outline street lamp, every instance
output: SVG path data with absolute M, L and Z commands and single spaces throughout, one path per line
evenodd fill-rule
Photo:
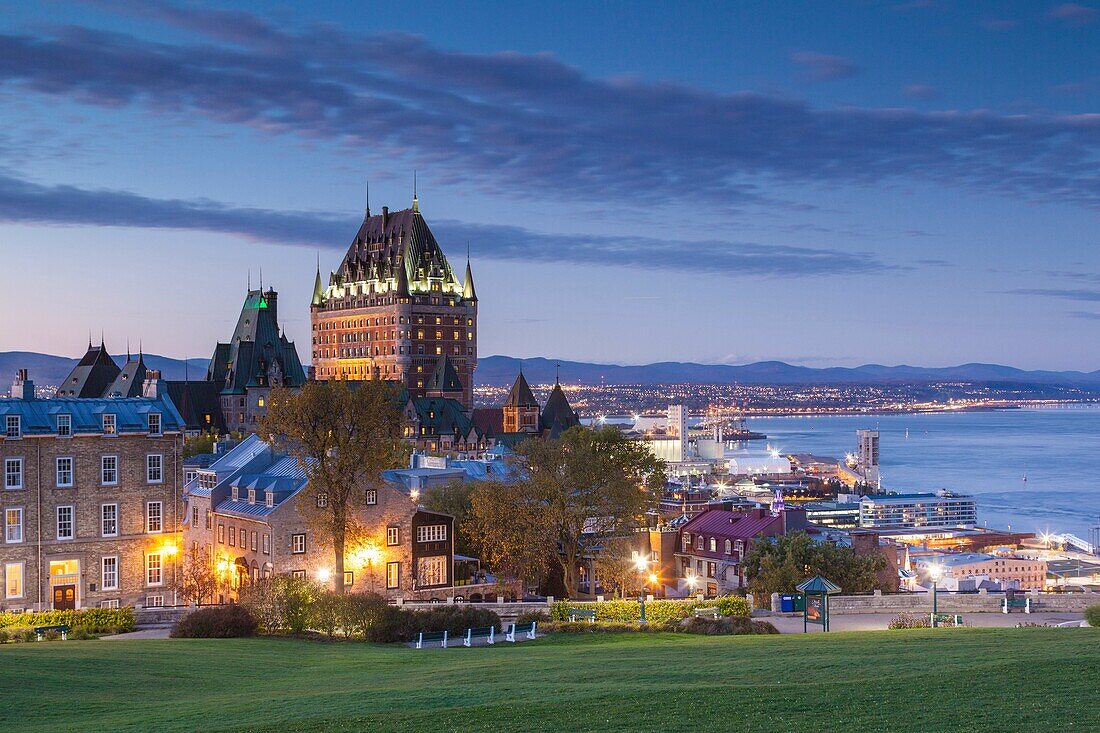
M 644 575 L 648 566 L 648 561 L 643 557 L 639 556 L 636 561 L 636 566 L 639 572 L 643 577 L 643 582 L 640 595 L 639 594 L 640 612 L 639 624 L 644 626 L 647 622 L 645 612 L 645 594 Z
M 943 571 L 943 567 L 938 564 L 932 564 L 928 569 L 930 577 L 932 581 L 933 599 L 933 613 L 934 615 L 938 613 L 938 593 L 937 582 Z

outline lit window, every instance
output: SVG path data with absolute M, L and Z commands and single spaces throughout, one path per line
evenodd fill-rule
M 446 541 L 447 537 L 447 527 L 444 523 L 440 525 L 427 525 L 417 527 L 417 542 L 423 543 L 428 542 Z
M 395 526 L 387 527 L 387 546 L 395 546 L 400 544 L 400 527 Z
M 426 587 L 444 585 L 448 583 L 447 565 L 445 556 L 439 556 L 435 557 L 420 558 L 417 563 L 417 582 L 419 587 Z
M 304 534 L 296 534 L 292 535 L 292 554 L 302 554 L 306 552 L 306 535 Z
M 318 493 L 316 497 L 316 506 L 319 508 L 327 508 L 328 504 L 328 497 L 327 493 Z
M 115 435 L 117 431 L 116 428 L 116 414 L 105 413 L 102 417 L 103 433 L 106 435 Z
M 152 586 L 158 586 L 163 584 L 163 574 L 162 559 L 160 553 L 151 553 L 146 555 L 146 584 Z
M 387 589 L 396 589 L 399 587 L 400 579 L 400 562 L 392 562 L 387 563 L 386 572 L 386 577 Z
M 24 594 L 23 584 L 24 566 L 21 562 L 5 564 L 5 597 L 9 599 L 18 598 L 22 598 Z
M 270 538 L 269 534 L 265 533 L 262 536 L 262 552 L 266 555 L 270 554 Z
M 23 512 L 22 508 L 8 508 L 5 512 L 5 543 L 21 543 L 23 540 Z
M 354 584 L 354 575 L 353 571 L 344 571 L 344 584 L 347 588 Z
M 236 546 L 236 527 L 231 525 L 228 529 L 228 546 Z
M 712 537 L 709 540 L 709 549 L 712 553 L 717 551 L 717 545 L 716 538 Z

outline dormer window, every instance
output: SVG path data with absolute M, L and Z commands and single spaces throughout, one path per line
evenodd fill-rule
M 5 435 L 8 438 L 21 438 L 21 415 L 8 415 L 6 418 L 6 422 L 5 426 L 6 430 Z
M 250 505 L 254 505 L 256 500 L 256 494 L 255 489 L 250 488 L 248 494 L 248 502 Z
M 274 492 L 270 490 L 266 492 L 265 505 L 269 508 L 274 506 Z
M 108 435 L 117 435 L 117 430 L 116 415 L 111 413 L 105 413 L 102 417 L 103 434 Z
M 161 435 L 161 415 L 158 413 L 148 413 L 148 431 L 150 435 Z
M 57 417 L 57 435 L 60 437 L 68 437 L 72 435 L 71 424 L 71 414 L 59 414 Z
M 239 495 L 239 490 L 237 486 L 233 486 L 231 491 L 233 501 L 238 501 Z

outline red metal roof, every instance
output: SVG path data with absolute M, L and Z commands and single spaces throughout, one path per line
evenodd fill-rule
M 749 540 L 761 534 L 770 535 L 783 533 L 783 518 L 766 514 L 760 517 L 758 511 L 740 512 L 718 509 L 711 509 L 700 514 L 691 520 L 681 528 L 681 532 L 689 532 L 693 534 L 702 534 L 709 537 Z

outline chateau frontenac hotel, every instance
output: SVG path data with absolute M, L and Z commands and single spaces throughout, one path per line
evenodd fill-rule
M 372 215 L 369 208 L 338 269 L 330 274 L 325 287 L 318 267 L 311 307 L 312 357 L 316 380 L 391 380 L 403 382 L 411 398 L 444 397 L 457 399 L 467 412 L 472 409 L 472 377 L 477 364 L 477 299 L 469 260 L 461 283 L 420 212 L 415 194 L 411 208 L 393 212 L 383 206 L 381 214 Z

